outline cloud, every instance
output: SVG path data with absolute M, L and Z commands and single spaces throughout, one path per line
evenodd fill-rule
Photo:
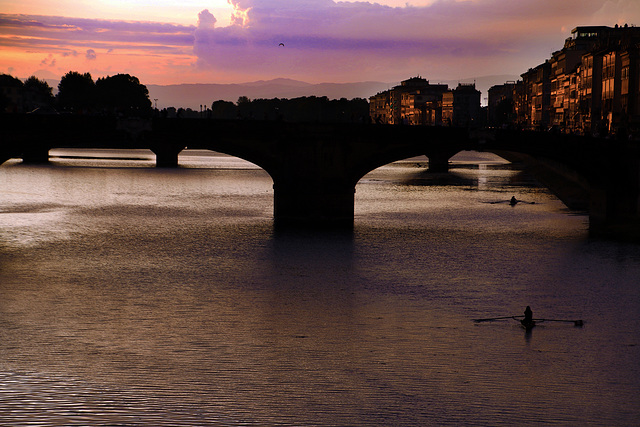
M 594 15 L 594 19 L 609 20 L 610 25 L 617 24 L 621 25 L 628 24 L 635 24 L 640 25 L 640 22 L 630 22 L 629 18 L 640 16 L 640 3 L 636 0 L 620 0 L 614 1 L 609 1 L 603 2 L 602 6 Z
M 94 42 L 101 44 L 106 49 L 112 48 L 117 49 L 132 45 L 141 46 L 154 46 L 191 47 L 193 43 L 193 32 L 195 27 L 172 24 L 149 22 L 116 21 L 95 19 L 75 18 L 52 16 L 16 15 L 0 14 L 0 43 L 9 46 L 23 46 L 27 45 L 44 46 L 86 46 Z
M 50 54 L 40 62 L 40 66 L 47 67 L 51 67 L 51 68 L 55 67 L 56 63 L 56 60 L 52 54 Z
M 600 0 L 546 0 L 526 1 L 498 0 L 471 1 L 437 0 L 426 6 L 391 7 L 369 2 L 336 2 L 332 0 L 228 0 L 233 7 L 232 26 L 215 28 L 215 18 L 207 11 L 203 11 L 195 34 L 194 51 L 202 67 L 212 67 L 217 70 L 247 73 L 256 70 L 275 76 L 282 75 L 294 77 L 325 72 L 326 80 L 375 76 L 394 69 L 413 70 L 423 74 L 435 71 L 440 75 L 522 72 L 549 57 L 552 51 L 560 49 L 571 28 L 581 25 L 614 25 L 621 15 L 640 20 L 640 4 L 635 0 L 604 1 Z M 277 49 L 279 42 L 285 43 L 286 49 Z
M 518 74 L 550 57 L 552 52 L 559 49 L 574 27 L 584 25 L 640 24 L 640 3 L 636 0 L 434 0 L 423 6 L 390 7 L 373 2 L 321 0 L 228 0 L 232 8 L 231 25 L 222 26 L 210 10 L 204 9 L 194 19 L 197 24 L 192 26 L 150 22 L 119 21 L 48 16 L 0 14 L 0 46 L 41 54 L 55 53 L 61 64 L 63 57 L 95 60 L 94 65 L 121 55 L 146 59 L 130 60 L 132 74 L 137 73 L 133 67 L 150 70 L 163 77 L 173 64 L 180 64 L 180 78 L 187 78 L 186 72 L 191 72 L 191 78 L 255 78 L 288 77 L 311 81 L 353 81 L 370 80 L 395 81 L 417 74 L 434 79 L 452 79 L 493 74 Z M 98 50 L 110 54 L 97 57 Z M 53 56 L 44 65 L 51 66 Z
M 454 17 L 463 6 L 455 2 L 439 3 L 429 7 L 394 8 L 371 3 L 337 3 L 331 0 L 280 1 L 254 0 L 230 0 L 234 10 L 231 26 L 220 28 L 197 26 L 194 50 L 202 67 L 214 67 L 220 70 L 247 73 L 254 67 L 272 75 L 302 76 L 325 69 L 326 79 L 346 79 L 348 74 L 358 79 L 383 68 L 401 67 L 410 62 L 415 63 L 416 71 L 424 71 L 429 61 L 440 60 L 453 55 L 493 55 L 502 50 L 509 50 L 509 43 L 490 41 L 477 36 L 469 37 L 466 30 L 456 31 L 460 26 Z M 283 41 L 287 49 L 274 50 Z M 363 76 L 353 75 L 360 70 Z
M 213 30 L 217 21 L 213 14 L 212 14 L 206 9 L 198 13 L 198 23 L 197 28 L 203 30 Z
M 182 82 L 189 77 L 188 72 L 193 70 L 193 47 L 195 26 L 189 26 L 152 22 L 119 21 L 52 16 L 0 14 L 0 48 L 21 75 L 29 75 L 33 69 L 40 68 L 54 69 L 60 73 L 73 69 L 98 75 L 110 74 L 124 72 L 137 76 L 142 80 L 164 82 Z M 48 57 L 45 63 L 38 65 L 43 57 Z M 104 51 L 109 55 L 96 55 Z M 178 63 L 179 73 L 174 65 Z

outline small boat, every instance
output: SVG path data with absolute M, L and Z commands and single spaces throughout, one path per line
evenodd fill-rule
M 529 331 L 536 326 L 536 321 L 532 320 L 521 319 L 520 322 L 522 326 L 525 330 Z
M 535 319 L 530 317 L 521 316 L 506 316 L 489 318 L 479 319 L 472 319 L 477 323 L 483 322 L 504 320 L 511 319 L 519 321 L 521 325 L 525 330 L 529 331 L 535 327 L 537 323 L 548 322 L 558 322 L 571 323 L 577 327 L 582 327 L 584 324 L 583 320 L 567 320 L 553 319 L 539 318 Z

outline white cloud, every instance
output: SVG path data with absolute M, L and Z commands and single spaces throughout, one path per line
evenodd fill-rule
M 213 14 L 212 14 L 206 9 L 198 13 L 198 23 L 197 28 L 204 30 L 213 30 L 217 21 Z
M 618 24 L 618 25 L 633 24 L 640 25 L 640 22 L 633 22 L 633 18 L 637 19 L 640 15 L 640 2 L 636 0 L 620 0 L 616 1 L 606 1 L 598 11 L 594 15 L 591 23 L 603 22 L 607 22 L 607 25 L 611 25 Z

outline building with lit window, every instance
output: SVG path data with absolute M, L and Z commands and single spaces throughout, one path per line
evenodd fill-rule
M 442 95 L 449 87 L 444 84 L 432 84 L 427 80 L 419 76 L 401 82 L 401 84 L 387 91 L 381 92 L 369 98 L 371 119 L 374 123 L 397 124 L 436 124 L 440 116 L 439 105 Z
M 384 91 L 370 97 L 369 100 L 370 117 L 372 122 L 380 124 L 385 123 L 389 123 L 391 119 L 390 96 L 390 91 Z
M 627 122 L 630 129 L 640 129 L 640 45 L 636 44 L 635 46 L 631 46 L 620 54 L 621 76 L 621 120 Z
M 404 123 L 412 125 L 442 125 L 442 96 L 448 89 L 447 85 L 430 85 L 430 87 L 412 92 L 403 93 L 401 99 L 401 118 Z
M 513 88 L 513 107 L 511 124 L 530 129 L 556 129 L 561 131 L 603 135 L 609 133 L 623 134 L 640 131 L 640 28 L 625 26 L 612 27 L 600 26 L 578 27 L 573 29 L 562 50 L 553 53 L 550 59 L 522 74 L 522 83 Z M 495 97 L 490 93 L 490 114 L 495 114 Z

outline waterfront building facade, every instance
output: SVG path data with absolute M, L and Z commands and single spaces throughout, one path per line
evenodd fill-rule
M 522 81 L 507 81 L 505 84 L 492 86 L 488 91 L 488 115 L 487 119 L 490 126 L 500 126 L 505 124 L 515 122 L 518 108 L 515 103 L 520 101 L 519 97 L 522 91 L 517 89 L 517 86 L 522 86 Z
M 430 85 L 433 87 L 403 93 L 401 99 L 401 119 L 405 124 L 414 125 L 442 125 L 442 95 L 447 89 L 446 85 Z
M 387 123 L 391 122 L 390 91 L 384 91 L 370 97 L 369 99 L 370 117 L 372 122 L 380 124 Z
M 383 92 L 377 94 L 369 98 L 370 104 L 370 116 L 373 123 L 396 124 L 431 125 L 441 124 L 442 108 L 442 94 L 448 90 L 448 84 L 432 84 L 424 78 L 417 76 L 401 82 L 401 84 Z
M 459 83 L 456 89 L 445 92 L 442 99 L 442 120 L 444 125 L 463 127 L 470 127 L 480 125 L 480 103 L 481 93 L 475 87 L 475 83 L 469 84 Z
M 621 64 L 621 116 L 620 118 L 623 123 L 628 122 L 630 129 L 640 129 L 640 50 L 636 44 L 635 48 L 629 48 L 622 52 L 620 56 Z
M 450 90 L 446 84 L 432 84 L 427 80 L 419 76 L 401 82 L 398 86 L 370 97 L 369 101 L 371 121 L 375 123 L 437 126 L 441 125 L 458 126 L 477 126 L 481 124 L 480 92 L 475 88 L 475 84 L 459 84 L 456 89 Z
M 566 132 L 598 135 L 640 133 L 640 28 L 625 25 L 612 27 L 600 26 L 575 27 L 561 50 L 553 53 L 550 59 L 522 74 L 522 81 L 512 87 L 513 108 L 509 125 L 527 129 L 549 129 Z M 489 115 L 490 120 L 496 116 L 497 103 L 490 90 Z M 493 92 L 499 93 L 509 85 L 505 85 Z

